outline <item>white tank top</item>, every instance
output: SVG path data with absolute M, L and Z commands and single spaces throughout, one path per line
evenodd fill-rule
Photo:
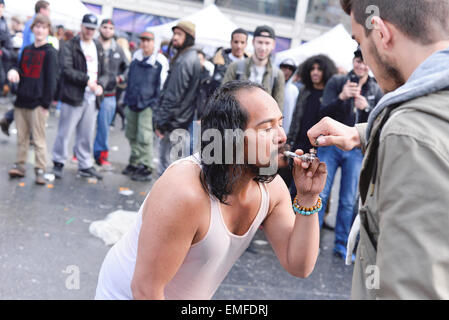
M 211 196 L 211 215 L 209 228 L 205 237 L 197 243 L 191 246 L 182 264 L 172 280 L 166 286 L 164 291 L 166 299 L 175 300 L 202 300 L 211 299 L 217 289 L 238 259 L 248 247 L 251 241 L 268 214 L 269 206 L 269 193 L 264 183 L 259 183 L 262 196 L 259 211 L 248 231 L 242 236 L 235 235 L 229 231 L 223 219 L 218 200 Z M 133 299 L 131 288 L 131 283 L 135 267 L 139 234 L 142 222 L 142 210 L 146 199 L 140 208 L 136 225 L 124 235 L 122 239 L 110 249 L 101 267 L 97 286 L 95 299 Z M 191 156 L 172 163 L 170 167 L 182 161 L 190 161 L 200 166 L 200 162 L 197 157 Z

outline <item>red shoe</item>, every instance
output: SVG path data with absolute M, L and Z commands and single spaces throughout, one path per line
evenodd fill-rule
M 111 163 L 107 161 L 108 155 L 108 151 L 103 151 L 100 153 L 100 157 L 96 160 L 97 164 L 105 168 L 105 169 L 110 168 L 112 167 Z
M 77 164 L 78 162 L 77 158 L 74 154 L 71 160 L 72 163 Z

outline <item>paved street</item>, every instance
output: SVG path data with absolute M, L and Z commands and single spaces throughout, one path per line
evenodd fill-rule
M 119 173 L 126 166 L 129 153 L 128 144 L 118 120 L 116 129 L 111 132 L 110 147 L 110 158 L 116 172 L 105 172 L 104 180 L 93 184 L 76 176 L 76 166 L 68 161 L 63 179 L 45 187 L 34 185 L 33 156 L 31 151 L 26 178 L 18 180 L 9 180 L 7 172 L 15 161 L 16 135 L 12 134 L 10 138 L 0 133 L 0 210 L 0 299 L 90 299 L 94 297 L 99 268 L 109 248 L 99 239 L 91 235 L 88 229 L 91 222 L 105 218 L 107 214 L 117 210 L 137 211 L 153 183 L 136 183 Z M 296 279 L 283 270 L 260 231 L 249 250 L 244 253 L 216 293 L 214 299 L 234 300 L 275 299 L 348 299 L 350 294 L 352 267 L 345 266 L 342 260 L 332 255 L 334 232 L 323 229 L 321 251 L 314 273 L 306 280 Z M 49 161 L 57 127 L 57 117 L 53 112 L 49 119 L 47 134 Z M 76 266 L 80 272 L 79 289 L 68 290 L 65 283 L 71 266 Z M 128 188 L 134 191 L 132 196 L 119 195 L 119 188 Z M 1 117 L 10 105 L 3 100 L 0 106 Z

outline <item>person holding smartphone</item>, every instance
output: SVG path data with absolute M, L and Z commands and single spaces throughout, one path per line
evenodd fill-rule
M 352 127 L 357 123 L 366 122 L 371 111 L 382 97 L 383 94 L 375 79 L 369 76 L 369 68 L 363 59 L 361 49 L 354 51 L 353 69 L 347 76 L 337 75 L 329 80 L 324 90 L 320 111 L 320 118 L 329 117 Z M 328 165 L 328 175 L 325 187 L 321 195 L 323 202 L 323 207 L 319 214 L 320 226 L 322 226 L 327 203 L 337 170 L 340 166 L 342 172 L 335 235 L 334 253 L 344 259 L 346 255 L 346 245 L 353 219 L 354 206 L 356 200 L 358 180 L 363 156 L 360 147 L 349 151 L 343 151 L 333 146 L 328 147 L 322 147 L 318 149 L 318 157 Z

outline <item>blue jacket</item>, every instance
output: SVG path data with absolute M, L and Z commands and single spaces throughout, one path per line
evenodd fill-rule
M 143 60 L 141 56 L 135 57 L 129 68 L 127 89 L 124 102 L 132 110 L 137 112 L 149 107 L 153 109 L 157 103 L 160 95 L 160 80 L 162 65 L 155 60 L 155 56 L 153 55 L 147 60 Z
M 23 43 L 21 48 L 20 48 L 18 60 L 20 61 L 24 48 L 34 43 L 35 39 L 34 33 L 32 32 L 31 27 L 33 20 L 34 22 L 35 15 L 34 17 L 26 22 L 24 27 L 23 36 Z
M 340 100 L 339 96 L 342 91 L 344 86 L 353 72 L 352 70 L 348 75 L 336 75 L 331 78 L 326 85 L 323 95 L 320 111 L 320 118 L 327 116 L 332 118 L 348 126 L 353 126 L 357 123 L 363 123 L 367 121 L 371 110 L 375 107 L 382 97 L 383 95 L 382 91 L 377 83 L 373 78 L 369 77 L 367 81 L 362 88 L 361 95 L 365 97 L 369 103 L 369 107 L 364 110 L 357 110 L 355 113 L 352 103 L 353 99 L 349 99 L 345 101 Z

